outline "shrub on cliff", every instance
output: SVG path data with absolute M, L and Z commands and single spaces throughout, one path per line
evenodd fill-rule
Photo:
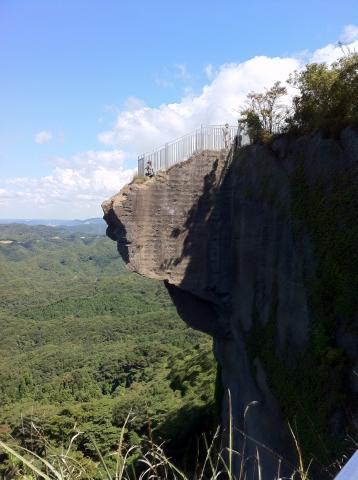
M 323 128 L 336 131 L 345 126 L 358 123 L 358 53 L 353 53 L 341 58 L 330 66 L 324 63 L 309 63 L 303 71 L 294 73 L 289 79 L 289 83 L 299 89 L 299 94 L 293 98 L 293 114 L 287 121 L 290 130 L 302 133 L 308 133 Z
M 240 111 L 240 115 L 239 123 L 246 131 L 250 139 L 251 143 L 261 142 L 269 139 L 272 135 L 281 131 L 284 120 L 287 114 L 287 109 L 281 102 L 282 97 L 287 94 L 287 90 L 280 82 L 276 82 L 272 87 L 264 92 L 250 92 L 247 96 L 246 107 Z
M 269 141 L 275 134 L 291 132 L 291 133 L 306 134 L 322 129 L 332 132 L 336 132 L 348 125 L 358 124 L 358 53 L 350 53 L 332 64 L 320 63 L 307 64 L 304 70 L 294 72 L 288 80 L 289 84 L 298 90 L 298 94 L 293 97 L 291 113 L 281 101 L 288 91 L 278 82 L 264 92 L 250 92 L 247 96 L 246 107 L 240 111 L 239 123 L 249 136 L 251 143 L 260 143 Z

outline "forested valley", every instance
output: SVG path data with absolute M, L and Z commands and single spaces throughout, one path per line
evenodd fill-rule
M 163 285 L 127 271 L 112 241 L 104 236 L 62 228 L 11 224 L 0 226 L 0 336 L 0 439 L 17 448 L 23 447 L 44 457 L 67 448 L 72 438 L 77 436 L 70 448 L 74 457 L 82 466 L 86 478 L 101 478 L 98 463 L 98 451 L 111 463 L 127 418 L 124 441 L 128 447 L 137 446 L 132 455 L 134 461 L 141 447 L 145 448 L 151 442 L 162 443 L 171 456 L 180 458 L 183 463 L 201 432 L 212 430 L 216 413 L 215 390 L 216 366 L 209 337 L 189 328 L 179 317 Z M 0 459 L 0 477 L 16 478 L 16 461 L 4 452 Z

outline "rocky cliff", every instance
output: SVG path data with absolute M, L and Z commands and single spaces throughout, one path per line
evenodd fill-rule
M 227 433 L 230 394 L 234 423 L 235 446 L 241 453 L 243 432 L 246 436 L 245 455 L 248 460 L 258 447 L 266 474 L 277 473 L 278 456 L 284 457 L 283 470 L 295 462 L 293 442 L 286 424 L 290 421 L 306 458 L 315 457 L 315 467 L 325 479 L 327 466 L 337 457 L 351 448 L 357 425 L 357 382 L 358 250 L 358 132 L 348 127 L 336 138 L 326 137 L 321 133 L 299 138 L 281 137 L 268 146 L 256 145 L 233 149 L 230 153 L 206 151 L 146 181 L 128 185 L 118 194 L 103 203 L 104 217 L 108 225 L 107 234 L 117 242 L 119 251 L 130 269 L 148 277 L 164 281 L 182 318 L 190 325 L 213 336 L 215 353 L 220 367 L 223 390 L 222 407 L 222 423 Z M 245 468 L 251 469 L 249 459 Z

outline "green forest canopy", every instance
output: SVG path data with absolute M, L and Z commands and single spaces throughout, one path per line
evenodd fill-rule
M 0 395 L 2 402 L 0 417 L 0 436 L 43 454 L 46 440 L 56 447 L 67 444 L 77 428 L 83 432 L 76 444 L 79 457 L 93 466 L 97 453 L 91 440 L 93 435 L 103 455 L 109 454 L 118 442 L 121 428 L 130 410 L 132 415 L 125 441 L 144 445 L 148 440 L 148 422 L 151 428 L 151 435 L 159 441 L 173 439 L 167 446 L 174 452 L 182 452 L 189 439 L 203 428 L 209 428 L 213 417 L 216 368 L 212 353 L 210 338 L 188 328 L 178 316 L 163 285 L 126 271 L 113 242 L 103 236 L 41 226 L 3 225 L 0 229 L 0 260 L 1 278 L 0 328 L 3 336 L 0 345 Z M 9 468 L 9 458 L 2 456 L 3 471 Z

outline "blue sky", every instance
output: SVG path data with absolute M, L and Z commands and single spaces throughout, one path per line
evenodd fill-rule
M 300 67 L 304 61 L 329 60 L 337 55 L 337 40 L 355 43 L 358 37 L 358 15 L 357 0 L 247 1 L 165 1 L 79 0 L 1 0 L 0 5 L 0 128 L 0 218 L 18 217 L 25 218 L 76 217 L 101 216 L 100 201 L 118 190 L 132 175 L 137 153 L 180 135 L 198 124 L 233 120 L 246 91 L 268 85 L 276 79 L 284 80 L 292 69 Z

